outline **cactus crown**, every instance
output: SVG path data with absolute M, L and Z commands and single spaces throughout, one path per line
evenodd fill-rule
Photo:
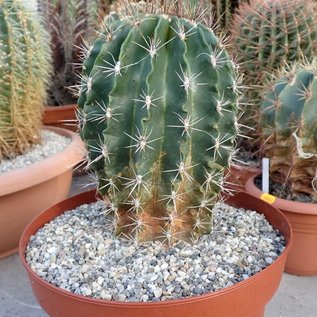
M 210 0 L 184 0 L 180 1 L 172 0 L 144 0 L 138 1 L 120 0 L 116 0 L 111 4 L 111 9 L 121 17 L 130 16 L 140 17 L 145 14 L 162 14 L 173 15 L 185 18 L 192 20 L 198 20 L 206 25 L 211 26 L 212 24 L 212 6 Z
M 33 144 L 40 141 L 41 116 L 41 112 L 46 95 L 46 90 L 51 69 L 50 64 L 50 54 L 48 37 L 39 21 L 35 13 L 26 8 L 19 0 L 0 0 L 0 7 L 0 82 L 0 159 L 12 157 L 23 152 Z
M 79 101 L 82 135 L 89 151 L 90 165 L 98 176 L 99 191 L 109 197 L 108 209 L 116 215 L 116 233 L 134 237 L 139 241 L 158 239 L 171 243 L 178 240 L 191 240 L 211 230 L 211 211 L 223 186 L 223 170 L 229 163 L 236 134 L 237 83 L 233 64 L 219 41 L 209 29 L 200 24 L 192 23 L 185 19 L 158 15 L 146 15 L 139 22 L 133 18 L 117 19 L 113 15 L 108 22 L 108 30 L 95 41 L 85 61 L 83 79 Z
M 261 102 L 261 97 L 259 93 L 259 88 L 266 80 L 266 74 L 274 72 L 278 69 L 298 60 L 304 56 L 311 62 L 317 52 L 317 14 L 316 5 L 310 0 L 304 2 L 301 0 L 254 0 L 249 3 L 242 3 L 232 23 L 232 50 L 237 56 L 237 62 L 240 66 L 240 70 L 244 75 L 244 85 L 250 87 L 246 92 L 246 101 L 253 105 L 246 109 L 246 114 L 244 118 L 246 124 L 252 124 L 256 125 L 259 114 L 259 106 Z
M 271 159 L 271 166 L 272 178 L 277 182 L 289 185 L 294 194 L 309 194 L 317 201 L 316 183 L 317 163 L 317 60 L 310 64 L 301 64 L 297 63 L 289 69 L 282 71 L 274 81 L 264 95 L 264 99 L 261 105 L 262 117 L 261 121 L 262 131 L 263 150 L 265 155 Z

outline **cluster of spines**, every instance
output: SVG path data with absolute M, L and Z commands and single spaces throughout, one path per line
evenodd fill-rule
M 0 74 L 0 159 L 10 158 L 22 153 L 28 149 L 34 144 L 40 142 L 40 136 L 42 109 L 46 95 L 46 90 L 51 70 L 50 61 L 50 51 L 46 33 L 35 13 L 26 8 L 17 0 L 0 0 Z
M 239 7 L 240 4 L 244 2 L 250 2 L 247 0 L 211 0 L 212 6 L 213 6 L 212 11 L 214 16 L 214 20 L 218 29 L 222 31 L 230 31 L 231 23 L 235 12 Z
M 62 0 L 40 0 L 38 9 L 44 18 L 45 26 L 49 32 L 51 37 L 51 46 L 53 54 L 53 59 L 54 73 L 52 77 L 52 83 L 50 87 L 48 105 L 55 105 L 71 104 L 75 103 L 74 87 L 78 82 L 78 77 L 81 72 L 82 58 L 83 51 L 89 42 L 93 40 L 100 18 L 98 16 L 99 10 L 101 6 L 101 0 L 70 0 L 66 1 Z
M 110 198 L 109 208 L 117 218 L 116 232 L 143 241 L 158 239 L 170 243 L 179 240 L 191 240 L 211 230 L 213 208 L 223 187 L 223 171 L 228 165 L 234 150 L 234 141 L 237 131 L 236 112 L 237 86 L 234 66 L 221 44 L 211 31 L 202 25 L 173 17 L 150 15 L 136 23 L 134 18 L 119 19 L 115 16 L 110 16 L 106 24 L 107 28 L 90 49 L 85 62 L 79 103 L 83 137 L 89 152 L 90 166 L 98 177 L 99 191 Z
M 278 183 L 287 184 L 295 194 L 309 194 L 317 201 L 317 176 L 316 174 L 317 166 L 317 65 L 314 61 L 312 64 L 295 64 L 289 69 L 284 71 L 275 79 L 270 87 L 264 95 L 264 99 L 261 106 L 262 118 L 261 122 L 263 150 L 265 156 L 269 157 L 271 161 L 271 178 Z

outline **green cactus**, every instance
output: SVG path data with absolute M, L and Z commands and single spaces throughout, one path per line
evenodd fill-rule
M 134 237 L 138 241 L 160 239 L 169 243 L 179 240 L 191 240 L 211 230 L 213 207 L 223 186 L 223 169 L 228 166 L 234 147 L 234 141 L 238 125 L 236 121 L 237 89 L 235 68 L 222 45 L 210 30 L 201 24 L 192 23 L 185 19 L 163 15 L 145 15 L 137 24 L 134 18 L 117 19 L 114 15 L 109 18 L 107 31 L 98 38 L 89 51 L 83 67 L 83 79 L 79 101 L 82 135 L 89 153 L 91 167 L 98 177 L 99 192 L 109 197 L 108 207 L 116 214 L 116 233 Z
M 273 180 L 280 183 L 285 183 L 289 185 L 294 194 L 309 194 L 317 201 L 316 183 L 317 163 L 317 63 L 313 61 L 313 64 L 304 66 L 296 64 L 292 69 L 280 75 L 266 92 L 261 107 L 262 117 L 261 122 L 263 147 L 264 155 L 270 158 L 271 162 L 271 172 Z
M 50 54 L 48 37 L 36 15 L 28 9 L 18 0 L 0 0 L 0 88 L 0 160 L 6 158 L 10 158 L 22 153 L 32 145 L 40 141 L 40 134 L 42 109 L 46 96 L 46 90 L 51 70 L 50 63 Z
M 213 6 L 214 19 L 215 23 L 219 26 L 220 30 L 228 31 L 230 28 L 231 23 L 235 12 L 239 7 L 240 4 L 244 2 L 249 2 L 249 0 L 211 0 L 211 2 Z
M 246 108 L 246 114 L 244 118 L 244 123 L 256 129 L 259 115 L 259 107 L 261 99 L 259 86 L 262 86 L 266 81 L 266 74 L 274 71 L 300 59 L 305 56 L 309 62 L 317 55 L 317 13 L 316 6 L 312 0 L 308 0 L 304 2 L 301 0 L 254 0 L 249 3 L 243 3 L 234 18 L 231 31 L 232 35 L 231 45 L 233 53 L 237 55 L 236 61 L 240 66 L 240 70 L 244 75 L 244 85 L 251 88 L 246 90 L 245 101 L 252 105 Z M 249 131 L 250 136 L 255 132 Z

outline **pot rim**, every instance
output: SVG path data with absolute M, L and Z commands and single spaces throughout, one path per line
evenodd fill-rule
M 54 111 L 54 109 L 57 110 L 57 109 L 61 110 L 72 109 L 76 110 L 77 109 L 77 105 L 75 102 L 74 104 L 70 104 L 56 105 L 45 105 L 44 107 L 44 111 Z
M 253 172 L 257 173 L 261 171 L 261 167 L 247 165 L 246 163 L 246 165 L 234 163 L 231 163 L 229 167 L 229 168 L 233 168 L 237 170 L 242 172 L 247 169 L 248 170 L 252 171 Z
M 40 218 L 44 218 L 46 213 L 50 211 L 51 207 L 41 213 L 32 220 L 25 229 L 21 236 L 19 246 L 19 257 L 28 274 L 39 283 L 43 286 L 55 292 L 71 298 L 77 299 L 81 301 L 93 303 L 104 306 L 119 307 L 140 307 L 144 306 L 153 307 L 158 307 L 176 305 L 180 305 L 184 303 L 202 301 L 212 297 L 222 296 L 254 282 L 259 279 L 269 270 L 273 270 L 275 266 L 278 266 L 280 262 L 285 261 L 292 244 L 293 234 L 289 220 L 278 210 L 274 207 L 276 212 L 286 225 L 285 230 L 289 235 L 285 235 L 286 241 L 286 246 L 284 250 L 273 263 L 268 266 L 247 279 L 226 288 L 204 294 L 181 299 L 169 300 L 157 302 L 130 302 L 108 301 L 89 297 L 72 293 L 72 292 L 64 290 L 46 281 L 33 272 L 25 258 L 25 252 L 30 236 L 34 234 L 41 227 L 33 225 L 34 221 Z M 68 203 L 73 199 L 79 196 L 87 196 L 86 203 L 96 201 L 88 198 L 95 194 L 96 190 L 91 190 L 86 192 L 85 192 L 69 198 L 57 204 L 60 210 L 66 211 L 63 205 Z M 245 192 L 241 192 L 236 195 L 246 195 L 250 197 L 251 195 Z
M 300 214 L 317 216 L 317 203 L 311 203 L 299 202 L 280 198 L 276 196 L 269 194 L 274 197 L 274 201 L 271 205 L 278 209 L 282 209 L 282 210 L 296 214 Z M 250 177 L 247 181 L 245 186 L 246 190 L 246 192 L 262 200 L 264 199 L 262 198 L 265 193 L 261 191 L 258 187 L 255 186 L 255 179 L 261 175 L 261 173 L 258 174 Z
M 5 185 L 0 186 L 0 197 L 31 187 L 44 182 L 71 169 L 84 158 L 84 144 L 80 137 L 76 133 L 60 128 L 47 126 L 42 128 L 70 138 L 71 142 L 63 151 L 59 152 L 54 155 L 25 167 L 18 169 L 6 172 L 0 174 L 0 184 L 5 184 Z

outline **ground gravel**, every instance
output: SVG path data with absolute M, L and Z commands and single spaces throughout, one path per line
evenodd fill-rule
M 59 152 L 63 151 L 71 142 L 71 139 L 48 130 L 42 130 L 42 143 L 35 145 L 29 150 L 25 153 L 14 158 L 9 160 L 2 160 L 0 163 L 0 173 L 12 171 L 18 169 L 25 168 L 34 163 L 40 161 L 44 159 L 52 156 Z
M 204 236 L 193 246 L 182 241 L 168 249 L 157 241 L 139 245 L 132 241 L 114 238 L 111 230 L 113 221 L 112 217 L 104 214 L 104 205 L 101 201 L 87 205 L 83 205 L 52 220 L 31 237 L 26 253 L 26 259 L 33 271 L 47 281 L 73 293 L 106 300 L 133 302 L 162 301 L 189 297 L 225 288 L 248 278 L 274 262 L 285 247 L 284 239 L 278 231 L 274 230 L 264 217 L 256 212 L 231 207 L 220 203 L 214 213 L 214 229 L 212 233 Z

